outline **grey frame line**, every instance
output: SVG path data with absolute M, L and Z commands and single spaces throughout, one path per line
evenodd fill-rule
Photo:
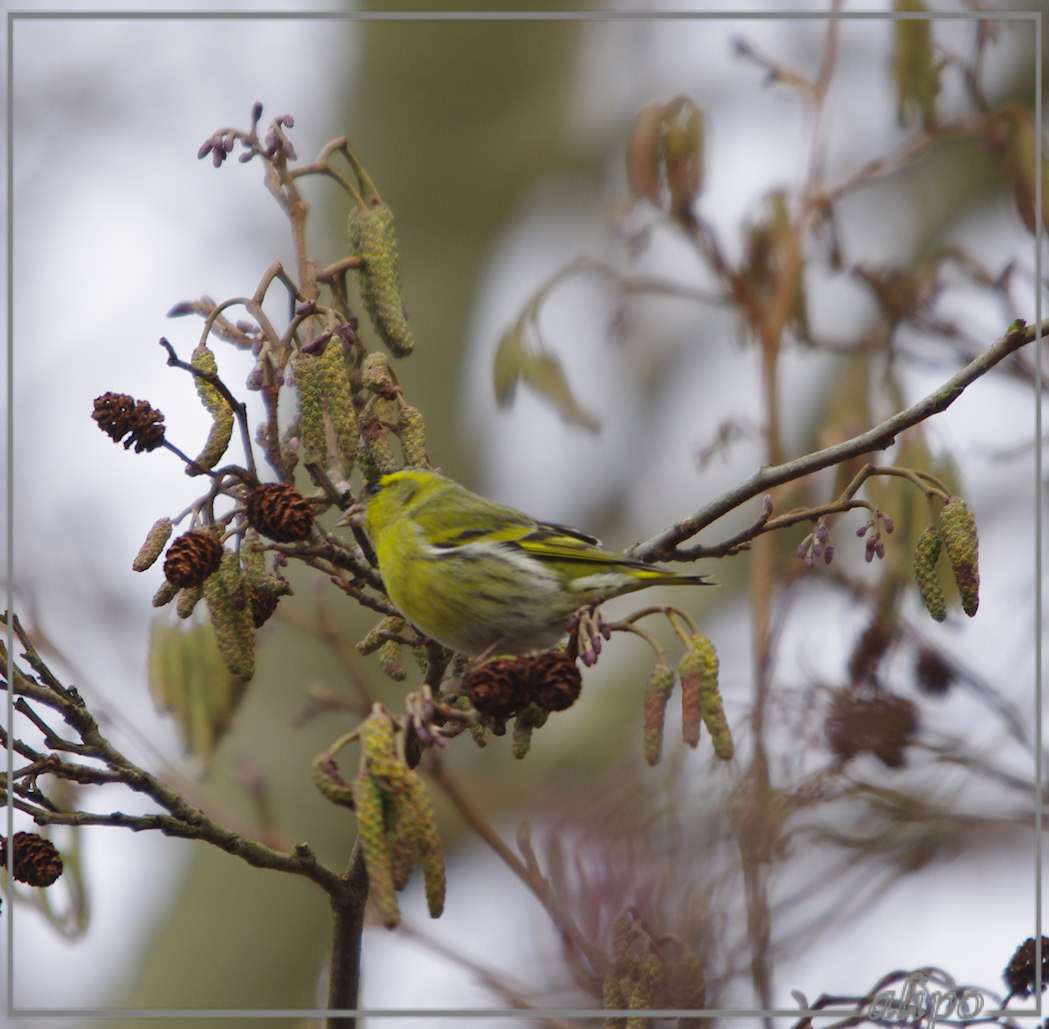
M 1038 11 L 945 11 L 911 12 L 847 11 L 833 12 L 801 11 L 641 11 L 637 10 L 495 11 L 431 11 L 404 10 L 387 12 L 367 11 L 195 11 L 113 11 L 99 9 L 80 11 L 10 11 L 8 17 L 18 20 L 225 20 L 416 21 L 635 21 L 726 20 L 747 21 L 810 20 L 924 20 L 991 21 L 1030 20 Z
M 1037 758 L 1035 766 L 1036 791 L 1034 813 L 1035 855 L 1035 1008 L 1039 1019 L 1043 1015 L 1042 948 L 1042 892 L 1043 768 L 1042 726 L 1043 722 L 1041 676 L 1043 649 L 1042 633 L 1043 587 L 1040 573 L 1043 556 L 1043 505 L 1041 485 L 1043 481 L 1042 441 L 1043 435 L 1041 396 L 1043 383 L 1042 346 L 1036 346 L 1035 351 L 1035 484 L 1034 499 L 1036 582 L 1034 604 L 1035 716 L 1035 737 Z M 1044 234 L 1042 212 L 1043 168 L 1042 41 L 1042 13 L 1039 9 L 1035 23 L 1035 54 L 1036 70 L 1035 93 L 1036 165 L 1034 198 L 1035 206 L 1035 323 L 1041 325 L 1043 288 L 1042 261 Z
M 13 310 L 13 233 L 12 228 L 14 204 L 13 117 L 13 22 L 9 12 L 6 24 L 7 93 L 6 102 L 6 152 L 5 156 L 7 225 L 5 249 L 6 261 L 6 328 L 7 350 L 5 357 L 7 408 L 4 423 L 4 451 L 6 462 L 5 484 L 7 525 L 4 554 L 6 563 L 5 610 L 9 613 L 14 610 L 14 564 L 13 437 L 14 417 L 13 413 L 14 333 Z M 5 772 L 8 789 L 5 804 L 4 837 L 9 840 L 13 834 L 14 808 L 10 787 L 14 772 L 13 752 L 10 746 L 6 749 Z M 5 1009 L 10 1015 L 13 977 L 13 921 L 9 912 L 4 931 L 7 947 Z M 8 657 L 4 671 L 9 684 L 14 681 L 14 635 L 12 619 L 8 617 L 5 629 L 5 644 Z M 5 695 L 3 724 L 9 741 L 13 739 L 13 691 L 7 688 Z M 6 863 L 0 874 L 4 898 L 13 898 L 11 871 Z
M 7 562 L 6 609 L 14 611 L 14 422 L 13 409 L 14 387 L 14 26 L 17 21 L 74 20 L 200 20 L 465 21 L 507 22 L 736 20 L 740 21 L 829 20 L 1033 21 L 1035 50 L 1036 170 L 1043 162 L 1042 103 L 1042 10 L 1005 11 L 841 12 L 783 11 L 569 11 L 431 12 L 406 10 L 393 12 L 309 11 L 7 11 L 6 171 L 7 405 L 5 424 L 7 538 L 4 550 Z M 77 1017 L 114 1019 L 291 1019 L 357 1016 L 371 1018 L 415 1017 L 506 1018 L 532 1017 L 570 1019 L 646 1015 L 650 1017 L 745 1017 L 826 1018 L 863 1013 L 855 1008 L 797 1009 L 654 1009 L 623 1011 L 592 1009 L 361 1009 L 333 1011 L 328 1009 L 20 1009 L 13 1007 L 14 910 L 9 867 L 0 871 L 9 906 L 6 921 L 7 961 L 4 1012 L 11 1017 Z M 1034 822 L 1035 892 L 1035 1007 L 1031 1010 L 1015 1008 L 980 1012 L 981 1020 L 1001 1016 L 1042 1018 L 1042 809 L 1043 805 L 1042 732 L 1042 610 L 1043 501 L 1040 485 L 1043 476 L 1041 403 L 1034 403 L 1035 458 L 1034 551 L 1036 582 L 1034 601 L 1035 785 Z M 1042 324 L 1042 176 L 1036 173 L 1034 196 L 1036 219 L 1034 272 L 1035 282 L 1035 325 Z M 15 647 L 13 627 L 9 618 L 5 633 L 8 656 L 8 682 L 12 682 Z M 1042 396 L 1042 347 L 1035 346 L 1035 397 Z M 5 728 L 13 739 L 13 693 L 8 689 L 4 706 Z M 9 838 L 14 828 L 14 801 L 9 789 L 6 804 L 5 835 Z M 6 780 L 10 784 L 14 768 L 12 749 L 6 749 Z

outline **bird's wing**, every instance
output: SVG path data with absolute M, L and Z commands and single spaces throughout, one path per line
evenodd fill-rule
M 470 502 L 456 509 L 454 519 L 431 537 L 431 542 L 437 549 L 450 549 L 481 541 L 496 543 L 514 543 L 527 536 L 535 530 L 537 524 L 534 520 L 511 508 L 479 495 L 471 495 Z
M 552 523 L 535 523 L 532 531 L 516 540 L 516 545 L 538 559 L 601 564 L 637 564 L 618 557 L 612 553 L 601 549 L 599 539 L 572 528 Z

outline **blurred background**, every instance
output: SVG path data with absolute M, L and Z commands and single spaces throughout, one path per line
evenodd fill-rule
M 169 437 L 193 454 L 209 424 L 185 375 L 165 367 L 162 334 L 186 357 L 199 337 L 200 321 L 164 317 L 180 301 L 250 295 L 274 259 L 292 264 L 286 220 L 262 185 L 260 164 L 196 160 L 198 146 L 219 127 L 247 128 L 252 103 L 296 119 L 289 134 L 302 161 L 344 134 L 396 215 L 404 293 L 418 351 L 396 367 L 408 399 L 425 412 L 430 458 L 456 480 L 550 520 L 582 526 L 617 547 L 650 537 L 748 476 L 766 459 L 758 351 L 738 310 L 716 302 L 702 258 L 684 236 L 629 207 L 624 155 L 634 118 L 647 103 L 687 94 L 704 114 L 704 177 L 696 211 L 742 265 L 780 190 L 795 194 L 811 173 L 812 111 L 780 68 L 814 78 L 828 31 L 826 3 L 780 5 L 714 3 L 623 18 L 613 4 L 560 20 L 392 18 L 379 6 L 320 2 L 313 10 L 346 17 L 285 17 L 277 4 L 229 4 L 215 17 L 33 15 L 10 21 L 13 462 L 10 513 L 15 603 L 58 670 L 86 696 L 115 743 L 228 823 L 286 848 L 305 840 L 334 868 L 347 860 L 354 819 L 324 801 L 309 782 L 309 759 L 350 726 L 333 712 L 305 718 L 311 687 L 346 690 L 346 671 L 310 628 L 332 618 L 351 646 L 374 623 L 323 582 L 299 573 L 286 612 L 260 634 L 259 673 L 205 777 L 148 695 L 145 656 L 160 568 L 136 576 L 129 564 L 154 519 L 182 511 L 199 492 L 168 452 L 137 456 L 112 445 L 90 421 L 91 400 L 108 389 L 147 399 L 164 413 Z M 983 582 L 979 616 L 933 624 L 912 595 L 898 609 L 907 644 L 881 674 L 921 709 L 921 732 L 903 769 L 860 754 L 844 774 L 882 794 L 884 821 L 847 802 L 804 809 L 769 874 L 771 1001 L 783 1010 L 823 994 L 862 995 L 888 970 L 938 964 L 958 981 L 1001 991 L 1000 970 L 1034 926 L 1036 855 L 1032 832 L 1037 666 L 1037 408 L 1032 354 L 984 379 L 924 429 L 922 446 L 946 462 L 980 523 Z M 856 432 L 934 389 L 1017 318 L 1035 320 L 1035 246 L 1004 163 L 980 140 L 957 135 L 904 160 L 916 126 L 898 124 L 890 4 L 870 5 L 881 17 L 843 21 L 821 125 L 823 181 L 840 184 L 883 155 L 901 155 L 898 169 L 844 195 L 805 280 L 808 322 L 780 355 L 781 431 L 787 458 Z M 568 904 L 596 903 L 574 874 L 629 903 L 661 891 L 702 940 L 712 1006 L 759 1011 L 746 897 L 722 825 L 749 759 L 748 722 L 754 687 L 752 580 L 746 556 L 701 564 L 720 584 L 689 603 L 721 656 L 721 689 L 739 753 L 732 767 L 682 745 L 671 716 L 661 765 L 641 761 L 641 701 L 651 657 L 639 642 L 616 638 L 574 707 L 542 728 L 523 762 L 498 738 L 484 752 L 460 736 L 444 760 L 472 805 L 511 843 L 524 822 L 547 871 L 565 853 Z M 50 1025 L 83 1026 L 87 1009 L 307 1009 L 320 1005 L 330 912 L 319 890 L 198 845 L 118 828 L 51 834 L 87 890 L 82 900 L 55 887 L 56 929 L 32 905 L 4 903 L 3 949 L 15 1008 L 71 1011 Z M 404 895 L 405 929 L 366 932 L 362 1008 L 424 1009 L 601 1007 L 571 982 L 556 931 L 534 898 L 437 794 L 448 867 L 447 913 L 431 923 L 417 882 Z M 869 619 L 867 607 L 822 584 L 823 565 L 778 594 L 772 740 L 782 796 L 831 761 L 821 713 Z M 664 288 L 626 292 L 600 274 L 569 277 L 542 308 L 542 337 L 600 431 L 564 421 L 546 400 L 521 386 L 510 408 L 496 406 L 491 371 L 497 344 L 539 287 L 579 256 L 606 262 Z M 983 52 L 983 96 L 991 109 L 1035 107 L 1035 22 L 1003 19 Z M 310 245 L 321 262 L 344 255 L 347 200 L 325 179 L 306 181 Z M 880 344 L 889 268 L 930 268 L 929 255 L 953 249 L 986 270 L 984 281 L 960 258 L 908 287 L 927 290 Z M 951 690 L 921 693 L 911 662 L 925 638 L 951 655 Z M 837 569 L 870 585 L 880 569 L 864 565 L 858 515 L 835 532 Z M 938 52 L 968 59 L 978 39 L 973 17 L 939 17 L 932 29 Z M 942 122 L 981 117 L 957 70 L 943 76 L 936 109 Z M 75 799 L 90 810 L 150 810 L 126 790 L 101 788 Z M 405 692 L 362 657 L 358 668 L 394 707 Z M 758 516 L 756 500 L 702 538 L 714 544 Z M 217 346 L 225 381 L 242 383 L 251 359 Z M 971 15 L 975 5 L 944 1 L 936 14 Z M 834 495 L 827 475 L 809 499 Z M 920 797 L 909 822 L 899 801 Z

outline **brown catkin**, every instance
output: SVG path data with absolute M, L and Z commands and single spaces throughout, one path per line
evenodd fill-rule
M 644 699 L 643 749 L 645 761 L 651 766 L 658 764 L 662 751 L 666 708 L 674 686 L 674 669 L 662 659 L 654 668 L 649 678 Z
M 682 731 L 684 743 L 693 748 L 698 746 L 702 722 L 702 690 L 704 667 L 703 656 L 690 648 L 681 657 L 678 667 L 678 672 L 681 688 L 682 716 Z

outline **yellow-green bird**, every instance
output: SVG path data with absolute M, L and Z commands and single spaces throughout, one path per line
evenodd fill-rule
M 624 558 L 601 548 L 598 539 L 573 529 L 539 521 L 521 512 L 471 492 L 455 482 L 429 470 L 406 468 L 386 473 L 365 488 L 363 515 L 355 505 L 340 522 L 345 525 L 358 518 L 372 541 L 388 596 L 410 622 L 426 635 L 453 650 L 472 656 L 488 652 L 518 653 L 551 647 L 566 634 L 568 618 L 581 607 L 650 586 L 709 584 L 704 576 L 678 573 L 653 565 Z

